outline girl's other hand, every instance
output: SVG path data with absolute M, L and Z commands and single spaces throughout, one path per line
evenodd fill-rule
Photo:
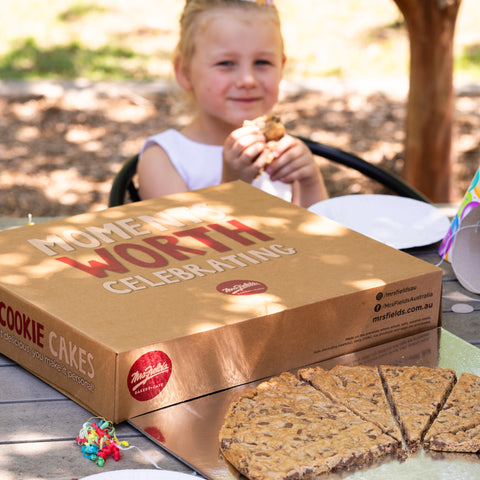
M 323 178 L 310 150 L 302 141 L 295 137 L 286 134 L 277 144 L 273 151 L 273 155 L 275 159 L 266 169 L 272 181 L 278 180 L 287 183 L 291 183 L 294 185 L 293 196 L 293 202 L 299 205 L 306 207 L 321 200 L 328 198 Z
M 311 152 L 305 144 L 295 137 L 286 134 L 277 144 L 272 153 L 275 159 L 266 169 L 272 181 L 280 180 L 286 183 L 292 183 L 295 181 L 302 183 L 307 183 L 315 182 L 320 174 Z
M 224 144 L 223 153 L 223 167 L 222 182 L 226 182 L 240 179 L 250 184 L 258 175 L 267 162 L 267 152 L 265 152 L 266 141 L 264 136 L 256 126 L 249 125 L 234 130 L 227 138 Z

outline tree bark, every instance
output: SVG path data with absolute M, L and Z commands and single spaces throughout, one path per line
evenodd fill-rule
M 407 181 L 422 192 L 433 202 L 451 202 L 452 126 L 454 98 L 453 75 L 453 49 L 455 24 L 460 6 L 462 0 L 394 0 L 404 16 L 408 31 L 410 44 L 410 82 L 407 108 L 404 176 Z

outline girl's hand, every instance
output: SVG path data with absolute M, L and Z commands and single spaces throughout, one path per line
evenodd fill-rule
M 311 152 L 305 144 L 294 136 L 286 135 L 279 141 L 273 149 L 267 148 L 264 135 L 254 126 L 246 126 L 233 131 L 226 139 L 223 151 L 223 166 L 222 183 L 239 179 L 251 184 L 255 178 L 265 169 L 272 181 L 280 181 L 293 184 L 293 203 L 306 207 L 328 197 L 323 178 Z M 269 164 L 273 155 L 274 160 Z
M 301 141 L 295 137 L 286 134 L 277 144 L 273 151 L 273 155 L 275 159 L 266 169 L 272 181 L 279 180 L 283 182 L 293 184 L 293 202 L 302 206 L 307 207 L 321 200 L 328 198 L 328 196 L 320 170 L 314 159 L 312 154 L 308 147 Z
M 292 183 L 295 181 L 306 184 L 314 183 L 318 181 L 319 175 L 319 170 L 314 160 L 311 152 L 305 144 L 295 137 L 286 134 L 282 139 L 278 141 L 272 153 L 275 159 L 266 169 L 272 181 L 279 180 L 286 183 Z
M 267 161 L 267 156 L 268 152 L 265 151 L 265 137 L 256 126 L 245 126 L 233 131 L 227 138 L 224 144 L 223 153 L 223 167 L 222 182 L 226 182 L 240 179 L 250 184 L 259 174 Z

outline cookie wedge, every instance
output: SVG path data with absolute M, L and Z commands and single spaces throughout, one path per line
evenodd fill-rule
M 310 385 L 289 373 L 284 373 L 246 392 L 230 406 L 219 434 L 220 448 L 223 455 L 240 473 L 252 480 L 294 480 L 311 479 L 323 473 L 371 463 L 374 460 L 397 452 L 399 442 L 381 431 L 378 426 L 363 419 L 339 403 L 334 403 L 325 395 Z
M 435 368 L 420 366 L 408 366 L 404 367 L 392 366 L 380 366 L 379 371 L 392 409 L 403 434 L 405 442 L 409 451 L 414 452 L 419 448 L 426 432 L 429 428 L 449 395 L 456 381 L 455 371 L 451 369 Z
M 377 367 L 367 366 L 353 366 L 338 365 L 329 370 L 319 367 L 302 369 L 298 373 L 299 377 L 308 382 L 333 400 L 342 404 L 364 419 L 376 424 L 383 432 L 402 442 L 402 434 L 392 415 Z
M 424 448 L 437 451 L 475 453 L 480 452 L 480 377 L 469 373 L 463 373 L 453 389 L 443 408 L 425 436 Z

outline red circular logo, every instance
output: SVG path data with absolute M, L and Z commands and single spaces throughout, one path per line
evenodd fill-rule
M 170 377 L 172 370 L 172 364 L 170 359 L 163 351 L 153 351 L 145 354 L 138 358 L 132 366 L 129 372 L 127 382 L 130 393 L 137 401 L 147 401 L 152 399 L 158 395 L 165 387 Z
M 232 295 L 251 295 L 256 294 L 263 293 L 267 291 L 267 286 L 259 281 L 251 280 L 231 280 L 220 284 L 215 288 L 221 293 Z

